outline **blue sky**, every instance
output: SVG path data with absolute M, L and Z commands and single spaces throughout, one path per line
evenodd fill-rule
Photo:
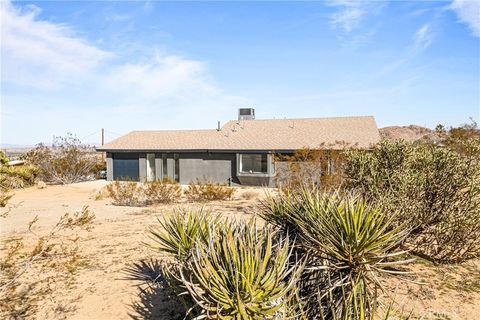
M 132 130 L 157 129 L 215 128 L 218 120 L 223 122 L 235 118 L 238 107 L 254 107 L 258 118 L 289 118 L 358 115 L 375 115 L 378 126 L 418 124 L 433 127 L 437 124 L 456 125 L 467 122 L 469 117 L 480 120 L 480 1 L 402 1 L 388 2 L 372 1 L 278 2 L 90 2 L 80 1 L 12 2 L 2 1 L 1 78 L 1 143 L 6 144 L 32 144 L 51 141 L 53 136 L 71 132 L 89 142 L 99 142 L 99 135 L 89 135 L 104 127 L 109 133 L 107 140 Z

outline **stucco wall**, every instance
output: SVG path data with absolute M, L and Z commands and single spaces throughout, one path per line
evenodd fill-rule
M 236 159 L 235 154 L 231 153 L 180 153 L 179 156 L 180 172 L 179 172 L 181 184 L 187 184 L 191 181 L 195 181 L 197 178 L 221 183 L 228 183 L 229 179 L 235 179 L 235 167 Z
M 237 167 L 238 153 L 230 153 L 184 152 L 179 154 L 179 183 L 186 184 L 197 179 L 221 183 L 227 183 L 248 185 L 271 186 L 273 185 L 274 168 L 271 154 L 268 155 L 268 173 L 264 174 L 251 174 L 239 173 Z M 138 160 L 138 177 L 140 181 L 145 181 L 146 177 L 146 153 L 123 153 L 114 153 L 110 159 L 107 155 L 107 177 L 115 178 L 115 157 L 122 158 L 128 155 L 131 156 L 135 155 Z M 167 177 L 174 179 L 175 169 L 175 164 L 174 153 L 166 153 L 167 170 Z M 156 157 L 155 162 L 155 170 L 157 179 L 165 178 L 163 168 L 162 153 L 155 153 Z

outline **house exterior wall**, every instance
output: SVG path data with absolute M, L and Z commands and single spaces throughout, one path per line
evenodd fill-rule
M 264 186 L 273 186 L 275 173 L 272 154 L 268 154 L 267 173 L 243 173 L 239 172 L 239 154 L 244 153 L 242 150 L 229 152 L 180 152 L 176 153 L 170 152 L 167 153 L 155 152 L 155 177 L 159 180 L 167 177 L 173 179 L 175 178 L 175 165 L 178 164 L 179 168 L 179 175 L 177 180 L 182 184 L 187 184 L 192 181 L 201 180 L 206 180 L 219 183 Z M 107 153 L 107 180 L 121 179 L 117 171 L 124 170 L 123 163 L 114 161 L 116 158 L 121 159 L 138 159 L 138 171 L 132 173 L 139 175 L 131 179 L 142 181 L 146 181 L 147 173 L 147 164 L 146 153 L 142 152 L 137 153 L 119 152 Z M 163 157 L 165 157 L 167 166 L 165 171 Z M 175 159 L 175 155 L 178 155 L 178 160 Z
M 107 177 L 107 181 L 112 181 L 113 179 L 113 162 L 112 153 L 107 152 L 106 155 L 106 165 Z
M 235 171 L 236 157 L 234 153 L 179 153 L 179 163 L 180 167 L 179 174 L 179 178 L 181 184 L 187 184 L 198 179 L 202 180 L 206 180 L 219 183 L 230 183 L 235 181 Z
M 146 181 L 147 173 L 147 167 L 146 154 L 144 153 L 140 153 L 139 156 L 139 179 L 141 182 L 145 182 Z

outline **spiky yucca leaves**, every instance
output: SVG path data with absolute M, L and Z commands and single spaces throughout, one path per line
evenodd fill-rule
M 231 223 L 226 224 L 224 228 L 218 229 L 217 235 L 211 239 L 207 246 L 196 246 L 191 261 L 188 272 L 182 275 L 182 280 L 188 291 L 200 309 L 200 314 L 194 319 L 286 319 L 295 316 L 297 311 L 295 287 L 302 265 L 289 266 L 289 260 L 292 253 L 288 238 L 282 239 L 274 239 L 277 235 L 269 229 L 257 229 L 254 222 L 237 224 Z
M 176 211 L 162 219 L 158 219 L 159 226 L 149 228 L 150 236 L 154 243 L 152 247 L 160 251 L 169 255 L 178 261 L 187 261 L 190 257 L 195 244 L 201 242 L 206 244 L 217 230 L 219 221 L 219 216 L 214 216 L 210 213 L 202 210 L 198 211 Z
M 321 313 L 328 319 L 362 319 L 373 314 L 375 308 L 376 292 L 381 286 L 377 278 L 379 273 L 390 272 L 392 267 L 403 262 L 395 259 L 403 253 L 394 250 L 408 233 L 402 226 L 393 227 L 393 217 L 382 214 L 377 208 L 368 207 L 363 199 L 346 195 L 341 197 L 337 194 L 326 195 L 316 190 L 304 189 L 299 193 L 285 197 L 271 198 L 266 204 L 262 217 L 285 231 L 297 235 L 297 249 L 308 255 L 307 266 L 300 283 L 301 293 L 306 302 L 309 318 L 318 318 Z
M 184 305 L 185 311 L 189 310 L 192 315 L 197 313 L 194 300 L 188 295 L 186 286 L 183 284 L 181 274 L 190 274 L 189 265 L 193 251 L 196 245 L 202 246 L 206 245 L 215 234 L 218 228 L 219 218 L 206 211 L 192 211 L 178 210 L 164 217 L 164 219 L 158 219 L 159 226 L 149 228 L 150 237 L 153 242 L 150 246 L 161 253 L 166 255 L 170 258 L 162 261 L 163 280 L 177 296 L 180 302 Z

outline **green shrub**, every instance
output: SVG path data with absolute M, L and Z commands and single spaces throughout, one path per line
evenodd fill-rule
M 199 180 L 195 182 L 190 182 L 189 186 L 185 192 L 185 196 L 186 196 L 188 200 L 196 202 L 202 202 L 218 200 L 230 200 L 234 192 L 234 189 L 224 184 L 215 183 L 206 181 L 207 182 L 203 182 Z
M 26 188 L 24 187 L 32 186 L 35 182 L 36 178 L 38 174 L 38 170 L 35 166 L 31 165 L 19 166 L 8 166 L 2 165 L 0 168 L 0 185 L 5 188 L 12 189 Z
M 146 182 L 144 185 L 144 193 L 146 200 L 147 204 L 166 203 L 170 203 L 175 202 L 179 200 L 182 194 L 182 189 L 180 185 L 176 182 L 172 180 L 167 178 L 167 179 L 153 181 L 151 182 Z
M 358 192 L 370 201 L 395 217 L 397 224 L 406 223 L 412 231 L 404 244 L 418 255 L 436 262 L 459 262 L 474 258 L 480 255 L 480 181 L 480 139 L 474 137 L 466 140 L 457 140 L 452 147 L 443 147 L 433 144 L 383 141 L 370 151 L 356 150 L 347 153 L 345 167 L 345 188 Z
M 8 166 L 9 159 L 8 158 L 3 151 L 0 151 L 0 187 L 4 189 L 14 189 L 27 187 L 33 185 L 38 174 L 38 170 L 35 166 L 31 165 L 15 166 Z
M 143 205 L 142 196 L 142 189 L 138 182 L 134 182 L 116 181 L 111 183 L 106 186 L 108 196 L 112 198 L 114 205 L 125 206 L 139 206 Z
M 377 291 L 383 288 L 377 278 L 380 274 L 389 273 L 392 267 L 406 262 L 395 259 L 404 252 L 395 250 L 408 233 L 402 226 L 393 226 L 393 217 L 384 214 L 376 208 L 368 206 L 364 200 L 355 197 L 323 194 L 318 190 L 314 191 L 304 188 L 302 192 L 268 199 L 261 217 L 279 229 L 297 239 L 295 247 L 298 255 L 307 256 L 307 263 L 298 286 L 301 298 L 305 301 L 304 311 L 310 320 L 322 316 L 328 319 L 355 319 L 373 317 L 376 306 Z

